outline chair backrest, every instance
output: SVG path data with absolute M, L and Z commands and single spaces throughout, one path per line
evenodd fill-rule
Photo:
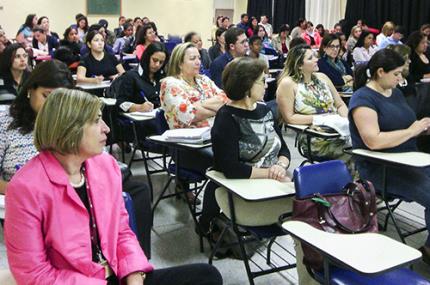
M 164 110 L 160 109 L 157 110 L 155 118 L 156 131 L 157 135 L 161 135 L 162 134 L 166 131 L 169 130 L 169 126 L 164 116 Z
M 352 178 L 344 162 L 337 160 L 333 160 L 300 167 L 294 170 L 294 181 L 296 192 L 296 198 L 300 199 L 314 194 L 315 193 L 326 194 L 339 193 L 347 183 L 352 181 Z
M 129 193 L 125 192 L 122 192 L 123 197 L 125 205 L 125 207 L 128 213 L 129 217 L 129 225 L 133 232 L 138 236 L 136 220 L 134 208 L 132 199 Z
M 3 90 L 1 91 L 0 92 L 0 105 L 10 105 L 15 99 L 16 97 L 17 96 L 4 90 Z

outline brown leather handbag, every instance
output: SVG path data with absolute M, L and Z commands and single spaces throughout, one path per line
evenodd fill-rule
M 293 214 L 292 219 L 302 221 L 307 223 L 318 229 L 331 233 L 351 234 L 369 232 L 378 232 L 378 227 L 376 211 L 376 201 L 375 190 L 370 181 L 359 181 L 348 183 L 339 193 L 322 195 L 317 193 L 310 197 L 302 199 L 295 199 L 293 202 Z M 309 268 L 319 271 L 323 269 L 323 256 L 316 251 L 302 242 L 302 247 L 304 255 L 303 262 Z

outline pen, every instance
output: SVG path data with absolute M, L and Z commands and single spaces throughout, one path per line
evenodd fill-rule
M 146 97 L 144 91 L 140 91 L 140 95 L 144 98 L 145 102 L 149 102 L 149 101 Z

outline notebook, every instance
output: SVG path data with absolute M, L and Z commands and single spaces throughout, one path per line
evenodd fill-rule
M 164 132 L 162 136 L 166 141 L 183 143 L 196 144 L 203 144 L 209 142 L 211 138 L 210 127 L 205 127 L 201 128 L 187 128 L 168 130 Z

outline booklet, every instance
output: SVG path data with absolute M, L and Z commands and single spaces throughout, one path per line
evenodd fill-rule
M 210 127 L 205 127 L 201 128 L 187 128 L 168 130 L 162 134 L 166 141 L 184 143 L 197 144 L 201 144 L 209 142 L 211 138 Z

